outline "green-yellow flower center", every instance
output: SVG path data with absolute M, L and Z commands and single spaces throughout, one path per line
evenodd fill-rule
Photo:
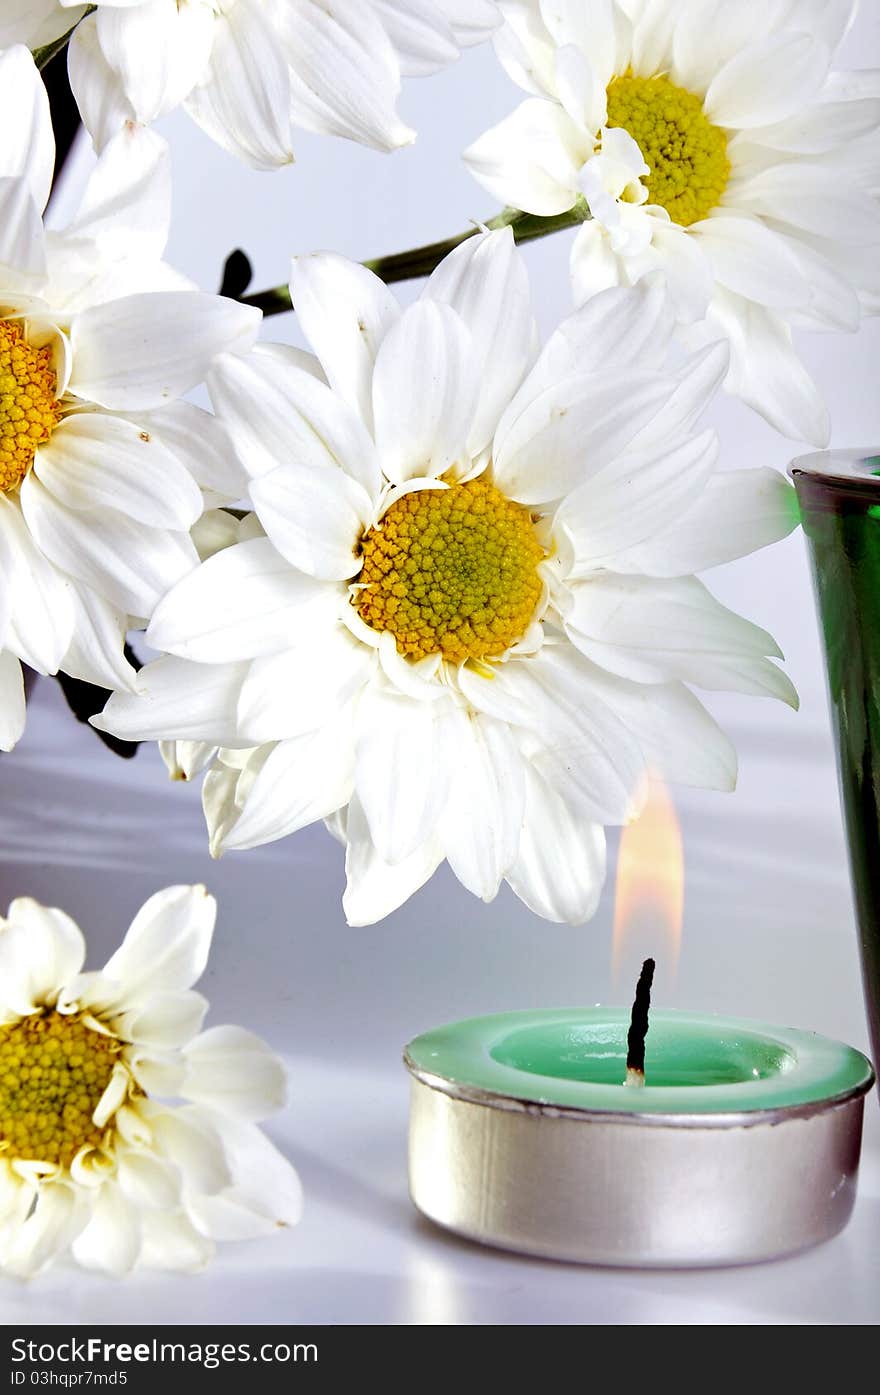
M 727 186 L 731 171 L 726 133 L 708 120 L 699 97 L 671 82 L 666 76 L 638 77 L 628 73 L 612 80 L 607 92 L 607 126 L 625 129 L 638 144 L 651 173 L 644 180 L 649 193 L 649 202 L 664 207 L 674 223 L 687 226 L 704 218 L 718 205 Z
M 28 344 L 21 324 L 17 321 L 0 319 L 0 493 L 10 493 L 17 488 L 32 466 L 37 449 L 48 440 L 59 419 L 60 409 L 56 398 L 57 378 L 51 363 L 50 346 L 35 348 Z
M 12 1024 L 0 1027 L 0 1155 L 68 1166 L 82 1146 L 99 1144 L 102 1132 L 91 1119 L 111 1076 L 120 1042 L 85 1025 L 80 1018 L 49 1011 L 27 1016 Z
M 524 636 L 543 592 L 537 568 L 544 555 L 527 508 L 504 497 L 496 487 L 481 479 L 443 489 L 418 490 L 400 497 L 386 512 L 379 526 L 368 531 L 362 541 L 363 566 L 354 600 L 361 617 L 374 629 L 393 633 L 398 651 L 417 660 L 436 653 L 453 663 L 498 656 Z

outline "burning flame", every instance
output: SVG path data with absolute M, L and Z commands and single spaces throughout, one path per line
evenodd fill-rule
M 625 828 L 622 834 L 618 856 L 613 941 L 612 970 L 615 984 L 626 983 L 645 957 L 655 957 L 667 983 L 672 983 L 679 958 L 684 895 L 684 859 L 680 824 L 667 787 L 655 772 L 645 777 L 637 802 L 645 801 L 641 816 Z

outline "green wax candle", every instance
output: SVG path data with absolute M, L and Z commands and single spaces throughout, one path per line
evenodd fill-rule
M 504 1097 L 563 1108 L 624 1114 L 705 1115 L 771 1110 L 842 1099 L 867 1090 L 873 1077 L 869 1061 L 854 1049 L 812 1033 L 728 1018 L 669 1011 L 653 1011 L 647 1040 L 644 1089 L 625 1087 L 628 1009 L 595 1008 L 522 1011 L 471 1019 L 432 1030 L 414 1040 L 407 1049 L 407 1064 L 417 1072 Z
M 415 1039 L 404 1054 L 411 1079 L 409 1170 L 412 1201 L 428 1219 L 471 1240 L 532 1254 L 603 1265 L 698 1266 L 752 1262 L 786 1254 L 831 1238 L 847 1223 L 855 1199 L 864 1098 L 874 1076 L 868 1060 L 850 1047 L 804 1031 L 684 1012 L 652 1012 L 646 1045 L 644 1086 L 625 1085 L 629 1010 L 595 1007 L 511 1012 L 442 1026 Z

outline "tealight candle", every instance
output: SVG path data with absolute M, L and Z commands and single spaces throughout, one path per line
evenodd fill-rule
M 813 1034 L 727 1018 L 668 1011 L 652 1013 L 643 1089 L 626 1087 L 628 1011 L 597 1007 L 585 1009 L 524 1011 L 471 1019 L 420 1035 L 406 1050 L 405 1062 L 411 1074 L 410 1185 L 415 1206 L 436 1223 L 469 1238 L 509 1249 L 562 1259 L 611 1265 L 696 1266 L 750 1262 L 782 1255 L 828 1239 L 845 1226 L 854 1202 L 864 1098 L 874 1079 L 870 1062 L 854 1049 Z

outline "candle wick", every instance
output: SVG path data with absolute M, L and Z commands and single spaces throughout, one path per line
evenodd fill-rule
M 636 988 L 627 1040 L 627 1053 L 625 1085 L 633 1087 L 645 1087 L 645 1046 L 649 1023 L 649 1014 L 651 991 L 656 962 L 650 958 L 644 961 Z

